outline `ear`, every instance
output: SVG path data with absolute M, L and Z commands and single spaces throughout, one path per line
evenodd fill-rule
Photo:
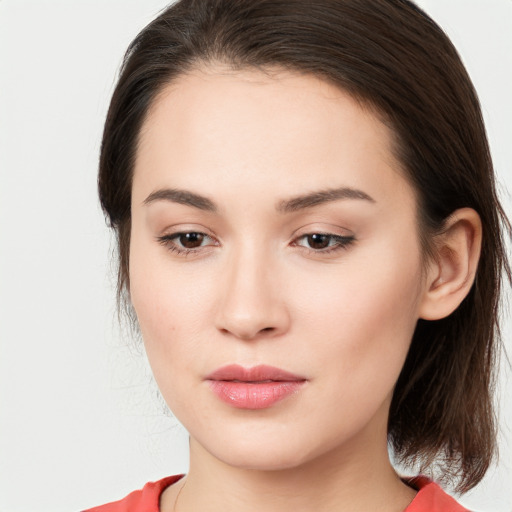
M 428 268 L 425 291 L 420 306 L 419 317 L 427 320 L 438 320 L 451 314 L 460 304 L 469 292 L 474 281 L 480 255 L 482 236 L 482 227 L 480 217 L 474 209 L 464 208 L 455 211 L 446 221 L 442 232 L 435 236 L 434 245 L 435 254 L 431 260 Z

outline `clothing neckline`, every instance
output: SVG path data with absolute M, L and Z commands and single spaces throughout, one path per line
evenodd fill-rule
M 450 512 L 467 512 L 467 510 L 460 505 L 451 497 L 442 490 L 440 486 L 427 477 L 421 475 L 416 477 L 402 478 L 403 482 L 417 492 L 410 504 L 405 508 L 403 512 L 430 512 L 436 510 Z M 156 498 L 158 505 L 157 512 L 161 512 L 159 504 L 162 493 L 170 486 L 174 484 L 183 478 L 186 474 L 181 474 L 169 477 L 156 482 L 158 489 Z

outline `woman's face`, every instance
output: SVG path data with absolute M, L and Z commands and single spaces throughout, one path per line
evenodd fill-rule
M 236 467 L 271 469 L 295 467 L 332 452 L 345 456 L 356 450 L 374 450 L 377 443 L 385 451 L 387 418 L 392 390 L 403 365 L 420 310 L 425 287 L 417 224 L 415 193 L 402 175 L 391 149 L 391 133 L 386 126 L 342 91 L 314 77 L 282 72 L 271 77 L 256 71 L 231 72 L 217 67 L 184 75 L 166 88 L 153 106 L 142 128 L 133 181 L 130 263 L 130 292 L 154 375 L 167 404 L 189 432 L 196 448 Z

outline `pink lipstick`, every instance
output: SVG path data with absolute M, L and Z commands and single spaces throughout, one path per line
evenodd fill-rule
M 289 396 L 296 393 L 306 382 L 305 378 L 274 367 L 263 365 L 247 368 L 237 365 L 229 365 L 220 368 L 206 377 L 211 390 L 223 401 L 236 408 L 249 409 L 261 409 L 269 407 Z

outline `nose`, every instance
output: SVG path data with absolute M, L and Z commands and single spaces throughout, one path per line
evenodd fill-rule
M 245 250 L 233 255 L 226 263 L 226 270 L 221 277 L 222 283 L 220 287 L 221 298 L 219 302 L 216 317 L 216 327 L 224 334 L 230 334 L 242 340 L 252 340 L 264 337 L 274 337 L 285 332 L 289 328 L 290 318 L 285 299 L 285 291 L 275 264 L 272 264 L 268 255 L 250 250 Z

